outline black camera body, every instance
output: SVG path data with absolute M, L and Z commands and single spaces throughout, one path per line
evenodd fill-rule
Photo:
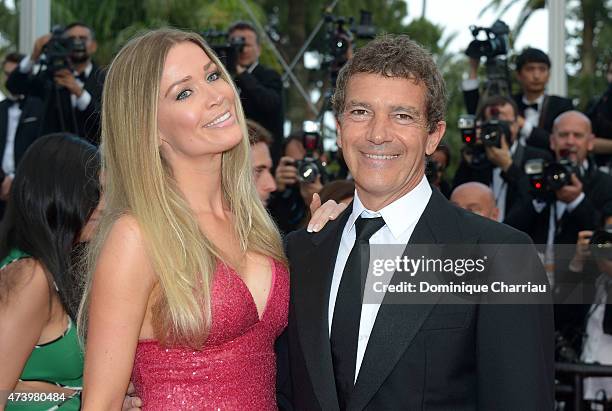
M 244 49 L 246 42 L 245 37 L 238 37 L 227 40 L 229 33 L 224 31 L 211 30 L 207 30 L 201 33 L 204 38 L 219 58 L 228 71 L 230 75 L 235 76 L 236 74 L 236 67 L 238 63 L 240 54 Z
M 508 122 L 494 118 L 478 123 L 474 115 L 461 115 L 458 121 L 458 127 L 461 133 L 462 142 L 464 143 L 464 149 L 472 158 L 470 165 L 473 169 L 491 165 L 486 156 L 485 147 L 494 147 L 501 148 L 501 142 L 504 137 L 508 143 L 510 136 L 510 127 Z
M 509 48 L 509 36 L 510 30 L 507 24 L 500 20 L 497 20 L 490 28 L 470 26 L 470 29 L 474 39 L 468 46 L 465 54 L 470 57 L 478 59 L 482 57 L 492 58 L 501 55 L 507 55 Z M 480 33 L 485 33 L 487 39 L 481 40 L 477 38 Z
M 75 53 L 85 53 L 85 43 L 81 40 L 75 40 L 70 38 L 65 35 L 65 29 L 59 25 L 52 28 L 52 36 L 43 49 L 43 56 L 41 59 L 41 64 L 47 67 L 49 74 L 53 76 L 57 71 L 64 69 L 72 69 L 71 55 Z
M 318 176 L 321 176 L 322 183 L 324 183 L 326 179 L 325 165 L 318 159 L 314 155 L 315 150 L 318 148 L 321 140 L 320 129 L 319 123 L 311 121 L 304 121 L 303 126 L 303 137 L 302 142 L 306 152 L 305 157 L 301 160 L 297 160 L 295 164 L 298 171 L 298 178 L 300 182 L 309 183 L 315 182 Z
M 567 185 L 571 185 L 571 175 L 577 173 L 577 168 L 575 164 L 567 158 L 562 158 L 558 161 L 549 163 L 542 159 L 533 159 L 525 161 L 524 170 L 530 181 L 532 190 L 536 198 L 543 196 L 547 193 L 556 191 Z
M 598 259 L 605 259 L 612 260 L 612 225 L 606 225 L 603 229 L 595 230 L 590 240 L 591 249 L 594 257 Z

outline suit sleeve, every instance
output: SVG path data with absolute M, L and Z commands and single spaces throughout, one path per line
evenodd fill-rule
M 30 73 L 21 73 L 18 66 L 9 76 L 6 83 L 6 87 L 12 94 L 16 95 L 35 96 L 44 99 L 45 97 L 45 82 L 41 76 L 43 76 L 47 73 L 41 73 L 41 75 L 34 76 Z
M 477 320 L 477 350 L 478 410 L 530 410 L 537 411 L 554 409 L 554 346 L 553 315 L 550 294 L 545 294 L 541 304 L 480 304 Z M 547 284 L 545 273 L 534 247 L 523 233 L 514 232 L 502 242 L 500 250 L 508 249 L 507 244 L 517 244 L 522 254 L 521 258 L 495 258 L 490 271 L 493 278 L 512 283 L 524 283 L 528 280 L 537 284 Z M 507 252 L 501 255 L 507 257 Z

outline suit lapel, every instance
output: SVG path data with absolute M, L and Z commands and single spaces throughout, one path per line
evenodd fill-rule
M 323 409 L 328 410 L 339 410 L 338 401 L 336 392 L 329 336 L 328 309 L 330 289 L 336 259 L 343 229 L 352 210 L 351 204 L 336 221 L 330 223 L 320 232 L 312 235 L 312 245 L 305 258 L 304 271 L 299 277 L 299 282 L 296 286 L 299 291 L 292 293 L 293 303 L 296 313 L 297 327 L 300 343 L 313 387 Z
M 356 384 L 348 408 L 352 410 L 363 410 L 395 366 L 414 338 L 431 311 L 435 306 L 437 298 L 432 298 L 431 304 L 414 304 L 388 303 L 392 295 L 387 293 L 381 305 L 373 328 L 367 346 Z M 453 212 L 452 207 L 448 205 L 439 192 L 434 188 L 429 202 L 423 214 L 416 225 L 409 242 L 403 254 L 411 258 L 417 258 L 421 255 L 412 255 L 410 245 L 417 244 L 440 244 L 458 242 L 454 237 L 458 235 L 458 230 L 453 233 L 454 224 L 450 216 Z M 439 232 L 450 233 L 440 239 Z M 394 276 L 392 282 L 400 281 Z

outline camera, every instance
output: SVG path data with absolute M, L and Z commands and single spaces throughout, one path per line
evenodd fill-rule
M 470 30 L 474 39 L 469 44 L 465 52 L 466 56 L 479 60 L 482 56 L 486 57 L 486 82 L 481 95 L 482 101 L 486 100 L 489 96 L 498 95 L 511 96 L 511 82 L 507 62 L 507 55 L 509 51 L 509 26 L 501 20 L 497 20 L 490 28 L 482 27 L 470 26 Z M 478 39 L 481 33 L 485 33 L 485 39 Z
M 486 121 L 480 125 L 480 138 L 485 146 L 501 148 L 501 141 L 503 137 L 508 138 L 510 135 L 510 130 L 508 122 L 494 118 L 493 118 Z
M 510 135 L 510 128 L 508 122 L 494 118 L 478 123 L 473 115 L 461 115 L 458 121 L 458 127 L 461 133 L 462 140 L 465 145 L 471 147 L 475 146 L 480 142 L 486 146 L 501 148 L 501 142 L 502 138 L 508 139 Z
M 576 173 L 577 169 L 574 163 L 565 156 L 556 162 L 548 163 L 542 159 L 531 159 L 526 161 L 524 167 L 525 173 L 529 178 L 533 192 L 537 196 L 541 193 L 556 191 L 567 185 L 571 185 L 571 178 L 572 174 Z
M 492 58 L 501 55 L 507 55 L 509 48 L 509 35 L 510 31 L 508 25 L 501 20 L 497 20 L 490 28 L 470 26 L 470 30 L 474 38 L 474 39 L 468 46 L 466 53 L 469 57 L 478 59 L 482 57 Z M 484 33 L 487 38 L 483 40 L 479 40 L 478 37 L 480 33 Z
M 494 147 L 501 148 L 501 144 L 502 138 L 510 139 L 510 129 L 509 122 L 495 118 L 478 123 L 474 115 L 461 115 L 458 121 L 458 127 L 460 131 L 465 153 L 471 156 L 470 166 L 474 168 L 484 167 L 490 164 L 486 156 L 485 147 Z
M 319 160 L 314 157 L 314 152 L 319 146 L 321 137 L 320 132 L 320 127 L 319 123 L 311 121 L 304 121 L 303 126 L 303 145 L 306 151 L 305 157 L 301 160 L 296 161 L 295 165 L 298 171 L 298 178 L 300 182 L 309 183 L 314 183 L 320 174 L 323 181 L 325 174 L 324 165 Z
M 235 76 L 240 53 L 242 52 L 245 46 L 246 42 L 244 37 L 236 37 L 228 40 L 228 32 L 213 30 L 207 30 L 201 33 L 203 38 L 204 38 L 219 58 L 228 71 L 230 75 Z
M 43 55 L 41 58 L 41 64 L 46 66 L 49 73 L 52 75 L 59 70 L 72 68 L 71 55 L 74 54 L 86 52 L 86 45 L 82 40 L 69 38 L 65 34 L 64 28 L 60 26 L 56 26 L 51 30 L 52 36 L 43 49 Z
M 603 229 L 595 230 L 590 240 L 591 247 L 594 258 L 612 260 L 612 225 L 606 225 Z

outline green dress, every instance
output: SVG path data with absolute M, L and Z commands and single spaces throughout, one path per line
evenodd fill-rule
M 80 393 L 82 386 L 83 364 L 83 356 L 78 339 L 76 327 L 69 317 L 68 327 L 63 335 L 52 341 L 41 345 L 36 345 L 26 363 L 20 378 L 21 381 L 41 381 L 76 390 L 77 394 L 71 397 L 67 395 L 55 394 L 30 393 L 24 394 L 13 393 L 6 406 L 6 411 L 24 411 L 59 410 L 71 411 L 80 409 Z M 20 250 L 14 249 L 9 254 L 0 264 L 0 269 L 13 262 L 30 256 Z

